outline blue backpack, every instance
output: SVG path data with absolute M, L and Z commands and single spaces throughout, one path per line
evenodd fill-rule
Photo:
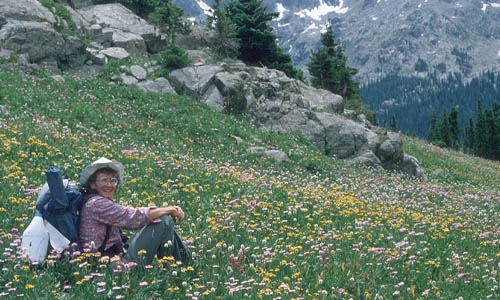
M 46 183 L 41 190 L 36 205 L 36 209 L 42 215 L 43 219 L 50 223 L 72 243 L 79 243 L 78 230 L 78 226 L 79 208 L 81 203 L 82 195 L 79 185 L 66 179 L 62 179 L 61 171 L 58 167 L 50 165 L 46 173 Z

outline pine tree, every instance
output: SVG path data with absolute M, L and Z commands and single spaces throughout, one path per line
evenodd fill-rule
M 184 10 L 171 1 L 161 2 L 158 7 L 156 7 L 154 12 L 149 15 L 149 19 L 151 23 L 159 27 L 162 32 L 166 33 L 170 41 L 170 44 L 174 44 L 176 37 L 178 33 L 188 33 L 190 30 L 190 25 L 183 21 L 182 17 L 184 12 Z
M 493 151 L 493 155 L 494 159 L 499 160 L 500 160 L 500 104 L 496 101 L 493 105 L 492 109 L 494 118 L 493 122 L 494 134 L 494 139 L 492 147 Z
M 473 149 L 475 148 L 474 141 L 475 132 L 473 119 L 471 117 L 469 120 L 469 125 L 465 128 L 464 145 L 464 152 L 467 153 L 473 153 Z
M 445 111 L 444 112 L 443 110 L 441 123 L 439 129 L 439 139 L 443 144 L 443 146 L 447 147 L 451 147 L 450 131 L 450 127 L 449 123 L 448 118 Z
M 238 53 L 239 43 L 237 37 L 236 27 L 231 21 L 227 13 L 228 12 L 221 7 L 221 0 L 215 0 L 215 4 L 211 7 L 212 13 L 211 15 L 207 17 L 207 26 L 215 30 L 215 36 L 211 43 L 211 47 L 215 53 L 219 54 L 224 57 L 229 58 L 233 58 L 237 57 Z
M 432 111 L 431 116 L 430 127 L 428 131 L 428 135 L 427 139 L 429 143 L 434 143 L 438 138 L 438 130 L 437 117 L 435 111 Z
M 289 77 L 304 80 L 303 73 L 295 68 L 292 61 L 291 56 L 278 46 L 276 41 L 278 37 L 276 36 L 268 22 L 279 16 L 279 13 L 268 13 L 265 6 L 263 4 L 263 0 L 233 0 L 225 6 L 226 11 L 226 15 L 230 17 L 232 22 L 236 27 L 236 36 L 240 42 L 239 53 L 238 57 L 245 62 L 252 65 L 265 66 L 278 69 L 286 73 Z
M 495 121 L 494 114 L 492 110 L 485 110 L 484 114 L 485 124 L 485 131 L 486 131 L 484 135 L 485 139 L 485 152 L 483 157 L 490 159 L 495 159 L 495 153 L 498 146 L 498 142 L 497 131 L 495 127 Z
M 459 137 L 460 131 L 459 133 L 458 118 L 458 113 L 456 109 L 457 108 L 452 107 L 448 117 L 449 135 L 450 146 L 454 149 L 458 149 L 459 145 Z
M 486 133 L 487 129 L 486 122 L 482 109 L 481 103 L 482 102 L 478 101 L 476 113 L 476 120 L 474 140 L 474 149 L 473 153 L 478 156 L 482 157 L 486 157 L 487 151 L 487 142 Z
M 428 66 L 426 62 L 421 58 L 419 57 L 416 63 L 414 68 L 416 72 L 427 72 L 428 70 Z
M 396 117 L 393 115 L 390 121 L 389 125 L 389 129 L 394 132 L 398 132 L 397 125 Z
M 311 86 L 326 89 L 347 99 L 351 99 L 357 97 L 359 92 L 358 83 L 353 80 L 354 74 L 355 76 L 358 70 L 347 66 L 347 58 L 343 53 L 342 47 L 335 41 L 332 26 L 328 25 L 325 33 L 321 35 L 322 48 L 315 51 L 311 51 L 310 61 L 307 65 L 311 78 Z

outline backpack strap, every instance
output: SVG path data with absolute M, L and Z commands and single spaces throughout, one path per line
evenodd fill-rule
M 106 230 L 105 237 L 102 243 L 97 250 L 102 254 L 110 251 L 111 249 L 116 247 L 120 248 L 122 248 L 115 245 L 113 245 L 108 251 L 104 251 L 107 243 L 108 242 L 112 227 L 111 225 L 106 225 Z M 96 196 L 98 196 L 97 192 L 93 190 L 87 190 L 86 192 L 85 190 L 82 199 L 79 204 L 79 211 L 84 206 L 87 201 Z
M 99 252 L 104 253 L 105 251 L 105 247 L 107 243 L 108 239 L 109 241 L 109 237 L 111 230 L 111 225 L 107 225 L 105 236 L 105 237 L 101 245 L 98 249 Z

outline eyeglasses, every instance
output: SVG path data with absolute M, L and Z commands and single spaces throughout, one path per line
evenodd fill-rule
M 118 180 L 117 178 L 98 178 L 95 180 L 98 184 L 103 185 L 109 184 L 113 186 L 117 186 L 119 181 Z

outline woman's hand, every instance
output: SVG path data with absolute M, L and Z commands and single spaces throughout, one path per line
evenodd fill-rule
M 174 221 L 175 226 L 176 225 L 179 225 L 184 219 L 184 213 L 181 207 L 177 206 L 172 206 L 175 208 L 175 212 L 172 214 L 170 214 L 170 215 Z
M 184 219 L 184 213 L 181 207 L 177 206 L 166 206 L 168 207 L 151 208 L 149 214 L 150 219 L 153 220 L 160 217 L 164 215 L 169 215 L 173 220 L 175 225 L 179 225 Z

